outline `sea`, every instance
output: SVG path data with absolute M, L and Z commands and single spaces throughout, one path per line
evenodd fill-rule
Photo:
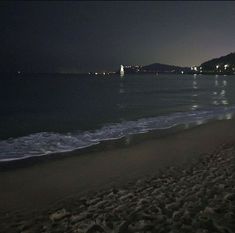
M 117 75 L 56 74 L 21 74 L 8 77 L 3 74 L 0 80 L 0 163 L 6 162 L 73 151 L 94 146 L 104 141 L 115 140 L 133 135 L 144 134 L 156 130 L 166 131 L 172 127 L 191 124 L 205 124 L 212 120 L 231 119 L 235 112 L 235 76 L 214 75 L 158 74 L 131 74 L 121 77 Z

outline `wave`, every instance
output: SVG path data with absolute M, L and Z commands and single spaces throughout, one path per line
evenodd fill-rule
M 96 130 L 73 133 L 68 133 L 64 134 L 51 132 L 41 132 L 22 137 L 9 139 L 0 141 L 0 162 L 6 162 L 51 154 L 58 153 L 67 152 L 92 146 L 106 140 L 111 140 L 118 139 L 134 134 L 146 133 L 152 130 L 164 130 L 179 125 L 191 123 L 198 123 L 200 124 L 208 120 L 215 118 L 231 118 L 231 116 L 235 111 L 235 106 L 225 108 L 215 108 L 207 110 L 199 110 L 188 112 L 179 112 L 164 116 L 159 116 L 139 119 L 134 121 L 124 121 L 120 123 L 114 123 L 105 125 L 101 128 Z

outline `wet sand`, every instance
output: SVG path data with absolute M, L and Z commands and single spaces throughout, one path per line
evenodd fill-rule
M 22 215 L 32 212 L 36 213 L 42 211 L 59 207 L 61 202 L 62 203 L 69 199 L 81 196 L 86 196 L 92 192 L 97 192 L 115 187 L 120 187 L 134 181 L 150 175 L 155 174 L 167 167 L 172 166 L 188 166 L 197 163 L 198 158 L 206 153 L 211 153 L 219 146 L 226 143 L 235 142 L 235 119 L 230 120 L 213 122 L 203 125 L 171 135 L 156 139 L 152 139 L 129 147 L 113 149 L 76 156 L 67 157 L 67 158 L 51 160 L 46 163 L 39 163 L 33 166 L 5 171 L 0 171 L 0 182 L 1 186 L 0 195 L 0 213 L 3 218 L 14 213 Z

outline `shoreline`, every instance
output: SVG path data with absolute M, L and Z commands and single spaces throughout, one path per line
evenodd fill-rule
M 172 166 L 176 167 L 181 166 L 186 168 L 198 161 L 200 157 L 206 154 L 211 153 L 220 145 L 235 142 L 235 119 L 228 120 L 214 121 L 204 125 L 200 125 L 181 132 L 176 132 L 171 135 L 145 140 L 127 147 L 118 147 L 107 146 L 106 150 L 102 151 L 95 151 L 79 155 L 70 156 L 66 158 L 46 160 L 45 163 L 36 163 L 32 166 L 22 167 L 18 169 L 5 170 L 0 172 L 0 182 L 2 187 L 0 193 L 0 216 L 12 216 L 14 213 L 22 219 L 26 216 L 36 215 L 53 207 L 56 209 L 61 205 L 59 203 L 65 202 L 74 197 L 76 201 L 78 197 L 89 195 L 91 193 L 110 189 L 113 187 L 120 187 L 134 181 L 162 171 L 167 171 L 166 168 Z
M 102 151 L 109 147 L 116 148 L 128 146 L 134 143 L 142 142 L 143 140 L 162 137 L 183 130 L 189 129 L 202 124 L 207 124 L 214 121 L 221 120 L 226 120 L 234 118 L 234 107 L 231 107 L 222 111 L 221 109 L 204 111 L 200 111 L 196 113 L 190 112 L 177 112 L 173 114 L 146 118 L 141 118 L 136 121 L 124 121 L 117 123 L 113 123 L 115 126 L 110 125 L 111 129 L 107 126 L 104 126 L 98 129 L 89 131 L 83 131 L 77 134 L 75 133 L 70 135 L 50 132 L 39 132 L 34 134 L 30 134 L 22 137 L 9 139 L 1 141 L 2 152 L 0 151 L 1 158 L 0 161 L 0 171 L 5 169 L 28 166 L 38 162 L 50 160 L 52 158 L 57 159 L 75 154 L 77 155 L 97 151 Z M 183 121 L 188 117 L 192 117 L 190 121 Z M 75 139 L 75 143 L 73 146 L 69 146 Z M 213 118 L 211 118 L 211 113 L 215 114 Z M 24 146 L 24 142 L 28 142 L 28 145 Z M 35 140 L 39 136 L 39 140 Z M 162 120 L 163 117 L 166 120 Z M 62 145 L 60 142 L 62 139 Z
M 135 232 L 195 232 L 221 232 L 233 233 L 235 228 L 234 218 L 235 212 L 235 142 L 231 144 L 223 144 L 211 153 L 199 156 L 196 162 L 186 165 L 170 166 L 165 168 L 157 173 L 147 176 L 145 176 L 121 185 L 90 192 L 86 195 L 75 196 L 59 202 L 45 211 L 38 212 L 23 218 L 20 212 L 10 215 L 0 216 L 0 230 L 10 233 L 17 232 L 22 232 L 26 233 L 35 232 L 43 232 L 47 233 L 56 232 L 71 232 L 84 233 L 101 232 L 105 233 L 114 232 L 120 233 Z
M 54 162 L 52 161 L 67 159 L 72 157 L 88 155 L 89 156 L 94 153 L 105 152 L 134 146 L 149 140 L 155 140 L 166 137 L 170 135 L 174 135 L 184 131 L 184 130 L 191 129 L 198 126 L 196 123 L 191 123 L 186 126 L 184 124 L 170 127 L 166 129 L 157 129 L 148 131 L 143 133 L 133 134 L 126 136 L 121 137 L 116 139 L 104 140 L 96 144 L 82 148 L 64 152 L 58 152 L 32 157 L 27 157 L 20 159 L 15 159 L 7 161 L 0 161 L 0 172 L 18 169 L 24 169 L 28 167 L 50 162 Z M 209 120 L 212 122 L 216 120 Z
M 14 159 L 7 161 L 0 161 L 0 172 L 5 171 L 25 168 L 36 165 L 46 163 L 53 161 L 66 159 L 75 156 L 87 155 L 100 152 L 114 150 L 129 147 L 131 147 L 150 140 L 155 140 L 162 139 L 166 137 L 182 133 L 185 131 L 194 129 L 196 127 L 202 127 L 208 124 L 213 124 L 214 122 L 232 120 L 230 119 L 235 119 L 234 113 L 230 118 L 226 119 L 224 116 L 222 119 L 217 118 L 206 120 L 203 122 L 192 122 L 185 124 L 181 124 L 167 128 L 163 129 L 156 129 L 145 132 L 144 133 L 132 134 L 118 138 L 107 140 L 103 140 L 96 144 L 82 148 L 75 149 L 70 151 L 58 152 L 51 153 L 43 155 L 26 157 L 24 158 Z

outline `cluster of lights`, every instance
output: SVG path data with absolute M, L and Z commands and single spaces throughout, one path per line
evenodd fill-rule
M 194 66 L 190 68 L 192 69 L 190 70 L 194 71 L 198 71 L 198 67 L 196 66 Z M 202 69 L 202 67 L 199 68 Z
M 222 70 L 220 69 L 228 70 L 228 69 L 230 66 L 232 70 L 235 71 L 235 67 L 232 66 L 234 65 L 226 64 L 224 65 L 218 64 L 215 66 L 217 71 L 222 72 Z M 123 68 L 134 68 L 136 72 L 140 72 L 140 69 L 143 67 L 139 65 L 130 66 L 132 65 L 125 65 L 127 66 L 123 66 Z M 202 66 L 198 67 L 196 66 L 192 66 L 191 69 L 191 71 L 196 72 L 194 73 L 198 72 L 202 73 L 203 72 L 203 68 Z M 117 72 L 96 72 L 92 74 L 96 75 L 107 75 L 114 74 Z M 143 72 L 147 72 L 149 71 L 143 70 L 141 71 Z M 181 71 L 181 74 L 184 74 L 184 71 Z M 89 72 L 90 75 L 93 73 Z M 174 70 L 170 71 L 173 72 L 174 72 Z M 20 73 L 19 71 L 18 74 Z
M 225 70 L 229 67 L 229 64 L 226 64 L 223 66 Z M 220 67 L 220 65 L 216 65 L 216 69 L 219 69 Z
M 124 68 L 141 68 L 143 66 L 137 65 L 124 65 Z
M 92 74 L 97 75 L 106 75 L 115 74 L 115 72 L 93 72 L 95 73 L 90 72 L 87 74 L 92 75 Z
M 130 65 L 126 65 L 126 66 L 123 67 L 125 68 L 129 68 L 134 69 L 138 72 L 141 70 L 139 69 L 143 66 L 137 65 L 133 65 L 135 66 Z

